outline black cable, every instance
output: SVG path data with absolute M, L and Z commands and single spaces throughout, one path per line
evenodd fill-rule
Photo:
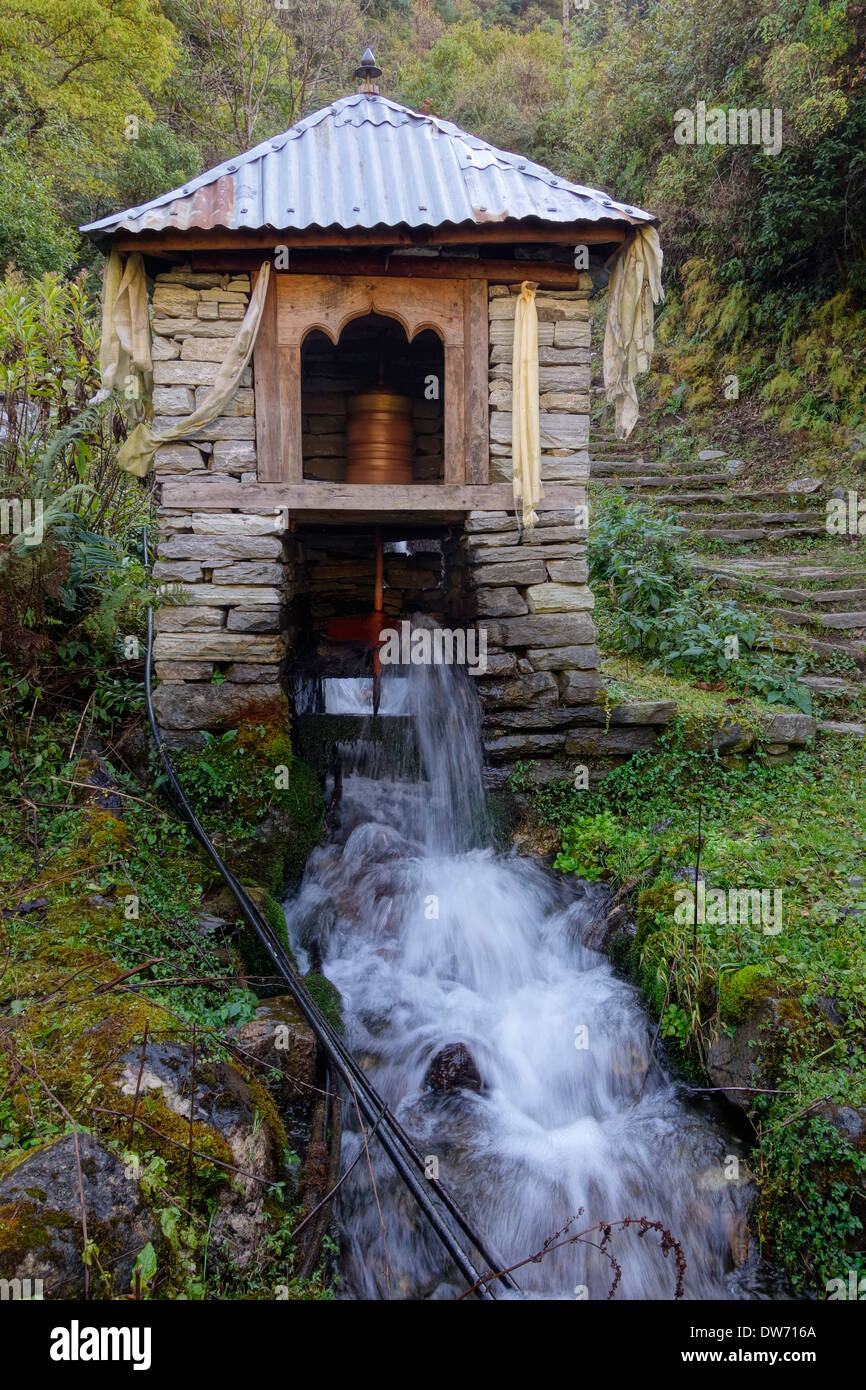
M 504 1262 L 495 1257 L 442 1181 L 426 1177 L 424 1160 L 348 1049 L 309 995 L 293 968 L 292 960 L 249 895 L 220 856 L 189 803 L 168 756 L 155 717 L 151 694 L 153 630 L 153 609 L 148 607 L 144 694 L 148 718 L 157 753 L 167 778 L 169 798 L 180 817 L 184 819 L 232 892 L 245 921 L 255 933 L 337 1071 L 355 1093 L 369 1123 L 378 1122 L 377 1136 L 389 1158 L 463 1275 L 474 1285 L 482 1277 L 430 1198 L 429 1189 L 433 1190 L 451 1217 L 475 1247 L 491 1271 L 503 1271 Z M 512 1275 L 503 1272 L 496 1276 L 508 1290 L 520 1290 Z M 494 1297 L 486 1283 L 475 1291 L 484 1300 Z M 149 563 L 146 530 L 142 531 L 145 566 Z

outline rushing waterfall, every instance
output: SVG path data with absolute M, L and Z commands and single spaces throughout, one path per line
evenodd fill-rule
M 470 678 L 452 667 L 409 668 L 401 693 L 415 717 L 426 780 L 413 783 L 351 775 L 344 777 L 340 830 L 312 854 L 301 887 L 286 908 L 290 934 L 301 957 L 317 941 L 326 971 L 345 998 L 347 1041 L 418 1146 L 508 1265 L 532 1255 L 582 1209 L 569 1233 L 629 1216 L 660 1221 L 681 1242 L 688 1262 L 684 1291 L 690 1298 L 755 1297 L 753 1268 L 736 1268 L 732 1252 L 742 1245 L 748 1184 L 730 1180 L 737 1142 L 679 1097 L 671 1080 L 650 1056 L 651 1030 L 634 988 L 615 975 L 607 959 L 583 944 L 598 887 L 563 880 L 528 860 L 494 851 L 485 818 L 477 697 Z M 341 1190 L 342 1292 L 349 1298 L 453 1298 L 465 1287 L 373 1140 L 370 1147 L 382 1220 L 364 1155 Z M 519 1269 L 516 1278 L 528 1295 L 545 1298 L 606 1297 L 613 1271 L 601 1251 L 579 1242 Z M 656 1235 L 630 1230 L 615 1234 L 611 1248 L 623 1270 L 617 1298 L 672 1298 L 676 1282 L 675 1257 L 663 1258 Z M 344 1166 L 358 1153 L 357 1119 L 345 1101 Z

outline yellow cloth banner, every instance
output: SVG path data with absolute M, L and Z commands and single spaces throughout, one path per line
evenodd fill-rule
M 512 444 L 513 490 L 515 503 L 522 502 L 522 523 L 525 529 L 534 526 L 537 520 L 535 507 L 542 497 L 539 409 L 538 340 L 538 323 L 535 299 L 537 284 L 526 280 L 522 285 L 515 312 L 512 367 Z
M 656 228 L 641 227 L 616 261 L 609 281 L 609 298 L 603 352 L 604 379 L 607 399 L 614 407 L 617 438 L 626 439 L 637 422 L 639 412 L 635 378 L 649 369 L 654 347 L 654 326 L 653 305 L 662 302 L 664 295 L 661 284 L 662 250 Z
M 120 468 L 137 476 L 146 476 L 159 445 L 192 437 L 219 416 L 234 395 L 254 349 L 270 276 L 270 263 L 263 262 L 247 310 L 235 337 L 229 342 L 213 386 L 196 411 L 158 433 L 145 420 L 152 413 L 150 402 L 152 388 L 151 335 L 143 258 L 136 253 L 129 256 L 124 267 L 118 253 L 112 249 L 104 272 L 100 366 L 102 389 L 97 399 L 116 389 L 125 391 L 131 417 L 139 422 L 122 447 L 117 461 Z
M 115 389 L 124 391 L 130 414 L 137 419 L 143 415 L 152 391 L 151 339 L 145 274 L 142 256 L 136 253 L 129 255 L 124 266 L 118 251 L 112 250 L 106 263 L 103 276 L 102 329 L 100 348 L 100 370 L 102 390 L 106 395 Z

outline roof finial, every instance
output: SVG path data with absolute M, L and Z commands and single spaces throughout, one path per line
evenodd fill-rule
M 372 50 L 368 47 L 362 56 L 359 67 L 355 70 L 354 75 L 361 83 L 359 90 L 362 94 L 378 94 L 378 87 L 374 80 L 382 75 L 382 70 L 377 67 Z

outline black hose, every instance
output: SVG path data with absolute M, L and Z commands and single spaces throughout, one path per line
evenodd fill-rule
M 425 1162 L 343 1042 L 307 992 L 294 969 L 291 958 L 252 899 L 222 859 L 193 810 L 174 771 L 156 721 L 151 692 L 153 632 L 153 612 L 149 606 L 147 618 L 147 643 L 144 690 L 147 714 L 154 743 L 168 781 L 168 796 L 179 816 L 185 820 L 233 894 L 245 922 L 253 930 L 329 1058 L 331 1064 L 357 1098 L 357 1103 L 370 1123 L 377 1123 L 377 1139 L 464 1277 L 474 1286 L 482 1276 L 430 1197 L 430 1188 L 487 1264 L 487 1272 L 503 1271 L 503 1262 L 494 1255 L 441 1180 L 426 1177 Z M 501 1272 L 495 1276 L 510 1291 L 520 1289 L 510 1273 Z M 476 1290 L 477 1296 L 488 1300 L 494 1297 L 486 1283 Z M 149 564 L 146 530 L 143 536 L 144 563 Z

